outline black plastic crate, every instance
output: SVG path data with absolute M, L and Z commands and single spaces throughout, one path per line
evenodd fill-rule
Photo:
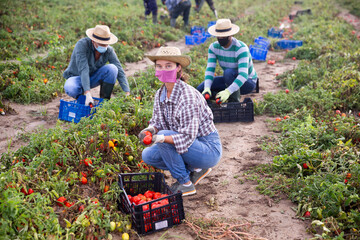
M 137 173 L 119 174 L 119 180 L 118 184 L 122 191 L 118 200 L 118 209 L 127 214 L 131 214 L 132 220 L 132 227 L 140 234 L 147 234 L 168 228 L 181 223 L 185 219 L 185 215 L 183 205 L 182 192 L 173 193 L 165 182 L 163 174 L 158 172 L 154 172 L 150 173 Z M 134 203 L 130 203 L 128 195 L 134 196 L 138 194 L 144 194 L 147 190 L 151 190 L 155 192 L 159 192 L 164 194 L 168 194 L 168 196 L 141 204 L 135 205 Z M 169 204 L 154 208 L 151 204 L 163 200 L 167 200 Z
M 250 122 L 254 121 L 254 110 L 253 103 L 251 99 L 252 98 L 245 98 L 243 102 L 232 102 L 220 104 L 221 105 L 214 103 L 209 103 L 209 105 L 213 113 L 214 117 L 214 121 L 215 123 L 226 122 Z

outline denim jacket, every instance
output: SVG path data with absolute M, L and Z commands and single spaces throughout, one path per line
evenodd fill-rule
M 67 79 L 74 76 L 80 76 L 82 85 L 84 91 L 90 90 L 90 76 L 97 70 L 103 66 L 108 62 L 115 65 L 118 69 L 118 73 L 117 78 L 120 85 L 124 92 L 129 92 L 130 90 L 129 85 L 126 77 L 120 62 L 114 50 L 111 46 L 108 46 L 107 51 L 101 54 L 100 58 L 95 62 L 95 49 L 90 38 L 86 37 L 79 40 L 76 44 L 73 51 L 69 65 L 63 74 L 63 78 Z
M 166 0 L 166 1 L 165 3 L 169 11 L 171 12 L 175 6 L 179 4 L 182 0 Z

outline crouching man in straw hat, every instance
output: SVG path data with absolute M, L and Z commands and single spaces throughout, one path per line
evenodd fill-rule
M 146 147 L 142 153 L 142 158 L 145 163 L 163 170 L 169 170 L 171 175 L 178 181 L 170 187 L 173 192 L 181 191 L 183 196 L 194 194 L 196 193 L 195 185 L 206 176 L 219 161 L 222 153 L 222 148 L 219 135 L 214 125 L 212 112 L 201 93 L 184 81 L 184 75 L 181 70 L 188 66 L 191 61 L 190 57 L 185 55 L 181 55 L 180 49 L 175 47 L 161 47 L 155 55 L 146 56 L 155 63 L 156 76 L 158 80 L 164 83 L 157 91 L 154 100 L 153 114 L 148 127 L 141 131 L 139 135 L 140 142 Z M 146 131 L 151 132 L 152 137 L 148 143 L 148 137 Z
M 116 43 L 118 40 L 116 36 L 110 32 L 109 27 L 104 25 L 98 25 L 94 28 L 88 29 L 86 32 L 87 37 L 81 39 L 77 42 L 73 51 L 69 65 L 63 74 L 64 78 L 67 79 L 64 86 L 65 93 L 74 98 L 78 98 L 83 93 L 86 97 L 85 105 L 93 104 L 93 99 L 89 90 L 100 85 L 100 98 L 110 99 L 112 91 L 117 78 L 122 89 L 129 95 L 130 91 L 129 85 L 122 67 L 114 50 L 114 49 L 108 45 Z
M 257 80 L 257 75 L 253 66 L 253 62 L 247 45 L 233 37 L 231 37 L 239 31 L 239 27 L 231 22 L 229 19 L 219 19 L 214 26 L 209 27 L 208 32 L 212 35 L 216 37 L 218 41 L 214 42 L 209 46 L 207 67 L 205 73 L 205 81 L 196 88 L 204 95 L 208 93 L 211 97 L 213 93 L 217 92 L 216 99 L 219 98 L 221 102 L 225 102 L 228 100 L 234 102 L 240 102 L 240 94 L 246 94 L 250 93 L 255 89 Z M 217 60 L 223 71 L 223 76 L 214 77 Z

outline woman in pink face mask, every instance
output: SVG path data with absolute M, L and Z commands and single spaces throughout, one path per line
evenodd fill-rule
M 142 158 L 145 163 L 163 170 L 169 170 L 171 174 L 177 181 L 170 187 L 174 193 L 180 191 L 184 196 L 196 193 L 195 185 L 207 175 L 209 174 L 211 170 L 220 160 L 222 153 L 222 148 L 220 138 L 213 122 L 213 115 L 204 98 L 199 91 L 186 83 L 182 73 L 182 69 L 188 66 L 191 62 L 190 56 L 181 55 L 180 49 L 173 47 L 161 47 L 155 55 L 146 56 L 155 63 L 156 76 L 160 81 L 164 83 L 155 94 L 153 114 L 148 127 L 142 130 L 139 135 L 140 142 L 146 147 L 142 153 Z M 144 131 L 148 131 L 152 133 L 152 142 L 146 146 L 143 141 L 146 135 Z

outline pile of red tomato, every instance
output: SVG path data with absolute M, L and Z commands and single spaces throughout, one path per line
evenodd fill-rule
M 161 193 L 148 190 L 143 194 L 139 194 L 135 196 L 128 195 L 128 196 L 130 203 L 134 203 L 136 205 L 142 204 L 148 202 L 161 198 L 168 196 L 168 194 L 163 194 Z M 153 209 L 169 204 L 169 203 L 168 199 L 162 199 L 164 200 L 154 202 L 151 204 L 151 208 Z M 149 210 L 149 206 L 148 204 L 143 206 L 143 211 L 145 211 Z
M 169 195 L 167 194 L 163 194 L 159 192 L 156 192 L 149 190 L 143 194 L 139 194 L 134 196 L 128 195 L 127 196 L 131 204 L 134 203 L 133 207 L 136 205 L 145 204 L 143 203 L 151 202 L 151 204 L 146 204 L 142 206 L 144 223 L 144 228 L 145 232 L 153 230 L 153 223 L 164 220 L 172 219 L 173 224 L 178 224 L 180 223 L 178 207 L 177 203 L 173 204 L 169 204 L 169 199 L 167 198 L 158 201 L 154 201 L 154 200 L 166 197 Z

